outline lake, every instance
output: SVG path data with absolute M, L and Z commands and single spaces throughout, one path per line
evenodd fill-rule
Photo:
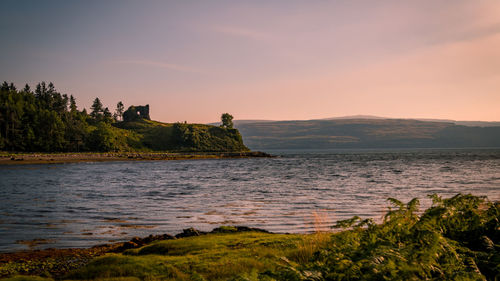
M 406 202 L 415 197 L 421 198 L 422 209 L 431 205 L 427 195 L 436 193 L 447 198 L 461 192 L 487 196 L 491 200 L 500 200 L 500 149 L 429 150 L 382 150 L 268 151 L 280 157 L 274 158 L 124 162 L 108 162 L 7 166 L 0 166 L 0 252 L 28 249 L 25 241 L 39 239 L 37 249 L 52 247 L 88 247 L 98 244 L 128 240 L 132 237 L 166 233 L 175 234 L 190 226 L 207 231 L 221 225 L 241 225 L 262 228 L 275 232 L 290 232 L 301 233 L 328 228 L 338 220 L 350 218 L 355 215 L 380 222 L 388 206 L 387 197 L 393 197 Z

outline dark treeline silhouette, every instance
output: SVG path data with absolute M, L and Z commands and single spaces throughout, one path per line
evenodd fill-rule
M 123 112 L 123 102 L 118 103 L 116 113 L 113 115 L 108 108 L 103 106 L 99 98 L 94 99 L 90 114 L 84 109 L 79 111 L 74 97 L 59 93 L 52 83 L 47 84 L 43 82 L 37 84 L 33 92 L 28 84 L 20 91 L 11 83 L 3 82 L 0 89 L 0 150 L 17 151 L 32 151 L 51 152 L 74 151 L 105 151 L 116 150 L 111 124 L 122 118 Z

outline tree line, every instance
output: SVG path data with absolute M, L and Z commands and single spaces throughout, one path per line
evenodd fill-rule
M 33 91 L 28 84 L 22 89 L 18 89 L 11 83 L 3 82 L 0 88 L 0 150 L 8 151 L 53 152 L 76 151 L 108 151 L 116 149 L 114 129 L 110 124 L 122 120 L 125 112 L 123 103 L 119 101 L 113 114 L 108 107 L 104 107 L 100 99 L 96 98 L 90 108 L 91 112 L 87 113 L 86 109 L 78 110 L 75 97 L 57 92 L 53 83 L 42 82 L 37 84 Z

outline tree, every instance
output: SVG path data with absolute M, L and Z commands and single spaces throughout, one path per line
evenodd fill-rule
M 221 127 L 223 127 L 229 129 L 233 129 L 233 116 L 228 113 L 224 113 L 223 115 L 222 113 L 221 119 L 222 123 Z
M 64 137 L 65 127 L 66 127 L 64 123 L 59 116 L 56 111 L 55 111 L 45 109 L 41 111 L 39 116 L 40 120 L 37 125 L 35 133 L 36 137 L 35 145 L 39 151 L 44 151 L 48 152 L 61 151 L 66 147 L 67 143 Z
M 25 84 L 25 86 L 23 90 L 23 92 L 27 93 L 31 93 L 31 89 L 29 85 L 27 84 Z
M 0 90 L 3 91 L 7 92 L 8 91 L 10 90 L 9 85 L 7 82 L 8 81 L 4 81 L 1 86 Z
M 97 97 L 96 97 L 91 107 L 91 111 L 90 116 L 94 119 L 96 120 L 101 119 L 102 116 L 104 111 L 103 105 L 99 98 Z
M 75 97 L 74 99 L 73 95 L 70 95 L 70 112 L 72 113 L 76 113 L 77 111 L 77 107 Z
M 123 120 L 124 106 L 122 102 L 120 100 L 117 104 L 116 110 L 114 116 L 116 121 L 121 120 Z
M 111 125 L 105 122 L 100 122 L 94 130 L 90 133 L 89 138 L 88 145 L 91 151 L 99 151 L 103 152 L 108 151 L 113 151 L 117 150 L 116 137 L 112 129 Z
M 113 121 L 112 115 L 109 109 L 108 108 L 107 106 L 103 111 L 103 119 L 105 122 L 112 123 Z

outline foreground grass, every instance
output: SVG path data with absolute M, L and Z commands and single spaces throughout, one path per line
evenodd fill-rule
M 108 254 L 94 260 L 86 266 L 67 275 L 64 279 L 77 280 L 87 280 L 91 279 L 108 280 L 224 280 L 239 278 L 255 280 L 260 273 L 267 271 L 275 271 L 281 266 L 291 262 L 286 257 L 298 262 L 309 259 L 317 248 L 316 244 L 318 235 L 275 234 L 260 232 L 243 232 L 241 233 L 226 233 L 210 234 L 171 240 L 158 241 L 137 249 L 128 250 L 120 254 Z M 17 276 L 7 280 L 29 280 L 28 277 Z
M 280 258 L 291 255 L 298 250 L 298 244 L 305 238 L 299 235 L 277 235 L 251 232 L 253 233 L 225 234 L 212 234 L 200 237 L 192 237 L 176 240 L 163 241 L 138 249 L 126 251 L 123 255 L 109 255 L 96 260 L 84 268 L 69 275 L 69 279 L 88 279 L 118 277 L 135 277 L 141 279 L 184 280 L 226 280 L 237 276 L 246 277 L 255 276 L 259 273 L 267 270 L 274 271 L 282 262 Z
M 158 241 L 140 248 L 128 250 L 120 254 L 109 254 L 95 259 L 85 266 L 66 275 L 65 279 L 76 280 L 500 280 L 500 205 L 472 195 L 458 195 L 447 200 L 433 195 L 433 206 L 420 215 L 418 211 L 418 200 L 414 199 L 406 204 L 394 199 L 389 200 L 396 207 L 389 210 L 382 224 L 375 224 L 370 220 L 362 220 L 356 217 L 339 223 L 335 226 L 344 230 L 336 233 L 319 233 L 307 235 L 289 234 L 274 234 L 258 232 L 236 232 L 230 227 L 223 228 L 230 233 L 218 233 L 172 240 Z M 17 275 L 9 280 L 30 280 Z

